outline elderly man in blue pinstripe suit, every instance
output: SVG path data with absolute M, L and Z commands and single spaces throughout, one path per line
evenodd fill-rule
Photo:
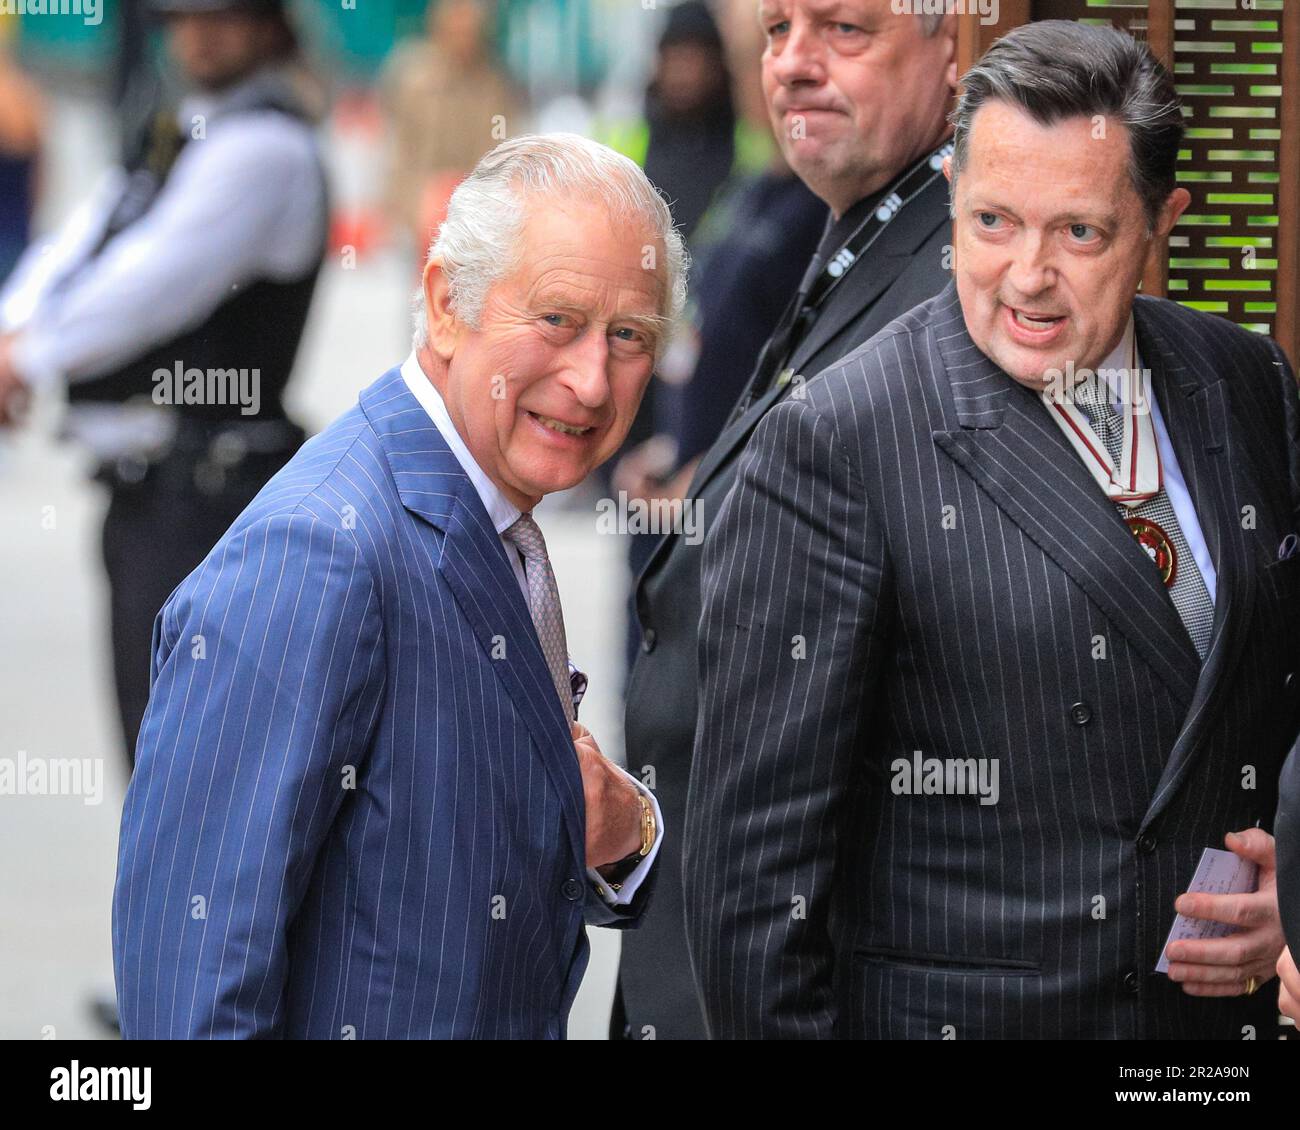
M 503 142 L 458 187 L 425 269 L 413 356 L 363 391 L 358 404 L 312 441 L 274 478 L 163 607 L 154 627 L 152 693 L 123 814 L 113 915 L 113 947 L 122 1031 L 129 1038 L 301 1038 L 560 1037 L 589 955 L 584 924 L 632 927 L 646 908 L 660 833 L 656 801 L 638 781 L 605 759 L 575 713 L 586 679 L 569 664 L 558 592 L 532 508 L 545 494 L 573 486 L 619 447 L 644 391 L 667 324 L 684 302 L 685 255 L 664 203 L 635 164 L 584 138 L 555 134 Z

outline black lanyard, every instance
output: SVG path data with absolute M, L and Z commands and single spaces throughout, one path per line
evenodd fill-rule
M 732 416 L 733 422 L 773 386 L 773 376 L 777 387 L 788 383 L 794 374 L 784 367 L 812 320 L 812 316 L 894 219 L 942 174 L 943 160 L 953 153 L 953 143 L 949 141 L 910 169 L 887 188 L 871 214 L 864 219 L 791 302 L 760 357 L 754 377 Z
M 924 161 L 919 163 L 888 188 L 876 207 L 847 238 L 836 253 L 829 257 L 810 287 L 804 301 L 804 308 L 815 311 L 842 281 L 854 264 L 870 247 L 894 218 L 941 175 L 943 162 L 953 151 L 953 142 L 947 142 Z

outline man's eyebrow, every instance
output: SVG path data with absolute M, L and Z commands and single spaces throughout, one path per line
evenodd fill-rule
M 619 313 L 612 318 L 610 322 L 629 324 L 655 336 L 662 336 L 671 325 L 671 319 L 663 315 L 647 314 Z M 543 292 L 530 304 L 535 313 L 544 310 L 586 316 L 586 310 L 568 298 Z
M 1047 220 L 1048 225 L 1084 223 L 1113 229 L 1119 221 L 1113 213 L 1103 212 L 1092 214 L 1076 211 L 1067 211 L 1050 216 Z M 1019 221 L 1023 218 L 1011 207 L 991 199 L 974 200 L 970 205 L 970 210 L 974 212 L 991 211 L 1003 213 Z
M 612 320 L 616 323 L 628 323 L 654 336 L 658 336 L 666 332 L 672 320 L 662 315 L 627 314 L 617 316 Z
M 583 313 L 582 308 L 570 299 L 557 293 L 547 292 L 542 292 L 530 301 L 529 305 L 533 313 L 537 313 L 543 310 L 578 314 Z

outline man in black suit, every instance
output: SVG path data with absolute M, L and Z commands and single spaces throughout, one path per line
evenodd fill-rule
M 736 458 L 753 429 L 774 404 L 801 391 L 806 379 L 852 349 L 904 311 L 941 290 L 948 278 L 947 249 L 950 239 L 945 183 L 940 170 L 955 82 L 956 17 L 895 15 L 888 0 L 845 0 L 833 12 L 814 0 L 763 0 L 760 17 L 767 38 L 761 73 L 774 131 L 789 165 L 831 209 L 826 231 L 800 287 L 758 363 L 752 383 L 718 440 L 702 457 L 686 495 L 706 532 L 733 481 Z M 641 652 L 628 680 L 626 727 L 627 765 L 636 772 L 651 766 L 666 823 L 683 817 L 696 722 L 700 539 L 677 530 L 664 538 L 638 580 L 637 609 L 643 632 Z M 704 1026 L 690 970 L 682 916 L 680 840 L 668 840 L 662 849 L 656 907 L 636 935 L 624 939 L 620 979 L 628 1017 L 624 1033 L 633 1038 L 703 1038 Z
M 1276 344 L 1221 319 L 1136 292 L 1145 262 L 1190 202 L 1175 180 L 1183 117 L 1172 77 L 1139 42 L 1112 30 L 1050 20 L 1022 26 L 998 41 L 964 78 L 951 162 L 956 283 L 902 317 L 770 412 L 755 431 L 704 550 L 700 710 L 683 854 L 689 943 L 712 1035 L 728 1037 L 1005 1038 L 1269 1038 L 1276 996 L 1256 990 L 1272 976 L 1282 945 L 1270 834 L 1280 767 L 1300 728 L 1300 556 L 1288 553 L 1300 527 L 1300 403 L 1290 368 Z M 1257 891 L 1238 895 L 1187 894 L 1204 849 L 1225 847 L 1259 866 Z M 1177 910 L 1239 927 L 1230 937 L 1164 944 Z

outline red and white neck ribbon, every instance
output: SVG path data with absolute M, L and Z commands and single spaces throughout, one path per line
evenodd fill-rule
M 1123 438 L 1120 465 L 1116 466 L 1106 445 L 1096 433 L 1086 413 L 1074 403 L 1071 392 L 1058 398 L 1055 387 L 1049 386 L 1041 394 L 1052 415 L 1096 481 L 1113 502 L 1134 508 L 1158 494 L 1162 486 L 1162 469 L 1150 407 L 1147 400 L 1144 376 L 1136 365 L 1136 348 L 1134 344 L 1132 364 L 1128 372 L 1128 394 L 1122 407 Z M 1105 395 L 1110 395 L 1095 372 L 1089 379 L 1098 381 Z

